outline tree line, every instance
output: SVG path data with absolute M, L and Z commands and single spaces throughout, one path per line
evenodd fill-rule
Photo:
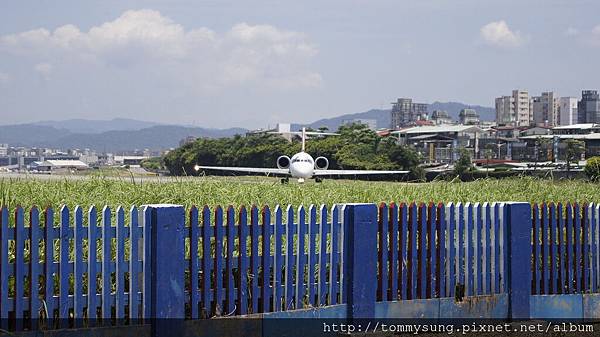
M 315 157 L 323 156 L 329 159 L 329 169 L 343 169 L 410 170 L 409 179 L 419 180 L 424 178 L 424 171 L 419 165 L 422 161 L 421 155 L 411 147 L 397 144 L 397 138 L 393 136 L 387 136 L 381 137 L 364 125 L 360 124 L 342 125 L 338 130 L 339 136 L 313 136 L 306 143 L 306 152 Z M 231 138 L 210 139 L 202 138 L 171 151 L 163 158 L 164 164 L 172 175 L 195 175 L 199 174 L 194 169 L 194 165 L 217 166 L 262 167 L 270 168 L 275 167 L 277 158 L 282 155 L 291 156 L 301 150 L 301 140 L 297 137 L 290 142 L 275 134 L 251 134 L 246 136 L 237 135 Z

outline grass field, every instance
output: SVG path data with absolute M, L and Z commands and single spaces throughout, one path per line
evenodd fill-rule
M 79 180 L 59 179 L 55 180 L 22 179 L 0 178 L 0 198 L 2 204 L 11 207 L 18 205 L 28 207 L 32 205 L 57 207 L 64 204 L 71 206 L 78 204 L 87 207 L 91 205 L 129 206 L 151 203 L 168 203 L 189 205 L 273 205 L 328 204 L 350 202 L 388 202 L 393 201 L 442 202 L 529 201 L 533 202 L 554 201 L 600 202 L 600 185 L 581 181 L 554 181 L 529 178 L 518 178 L 498 180 L 481 180 L 467 183 L 442 181 L 426 183 L 377 182 L 342 180 L 326 180 L 322 183 L 309 182 L 303 185 L 292 182 L 286 185 L 281 185 L 278 179 L 259 177 L 206 177 L 175 179 L 156 181 L 93 177 Z

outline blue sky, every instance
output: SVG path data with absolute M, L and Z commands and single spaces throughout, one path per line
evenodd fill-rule
M 182 0 L 116 1 L 22 1 L 0 1 L 0 124 L 16 123 L 47 119 L 87 118 L 104 119 L 123 117 L 161 122 L 213 127 L 260 127 L 281 122 L 303 122 L 376 108 L 388 108 L 397 97 L 412 97 L 420 102 L 453 101 L 492 106 L 494 98 L 518 87 L 535 94 L 552 89 L 564 96 L 579 96 L 582 89 L 600 89 L 600 2 L 593 0 L 485 0 L 359 1 L 355 0 L 305 1 L 186 1 Z

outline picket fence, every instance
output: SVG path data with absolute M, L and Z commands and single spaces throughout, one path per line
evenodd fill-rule
M 144 324 L 155 318 L 184 318 L 193 320 L 215 317 L 276 313 L 292 314 L 308 309 L 342 308 L 334 312 L 341 317 L 393 317 L 399 313 L 391 309 L 394 303 L 404 303 L 402 314 L 415 315 L 408 308 L 418 300 L 444 300 L 451 304 L 471 298 L 494 296 L 508 304 L 496 314 L 506 318 L 527 318 L 536 316 L 533 303 L 547 303 L 545 295 L 595 294 L 600 287 L 599 205 L 504 203 L 392 204 L 368 204 L 275 208 L 192 207 L 187 210 L 177 205 L 149 205 L 129 209 L 104 207 L 100 212 L 93 206 L 86 213 L 82 207 L 40 210 L 35 208 L 0 209 L 0 328 L 11 331 Z M 600 300 L 595 298 L 585 303 L 600 307 Z M 455 315 L 465 315 L 460 309 Z

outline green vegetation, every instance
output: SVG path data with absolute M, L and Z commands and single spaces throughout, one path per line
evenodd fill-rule
M 131 206 L 152 203 L 165 203 L 182 204 L 186 206 L 197 205 L 274 205 L 278 203 L 284 206 L 291 205 L 327 204 L 351 202 L 384 202 L 397 201 L 437 202 L 460 201 L 464 202 L 523 201 L 537 202 L 546 201 L 556 201 L 600 202 L 600 191 L 597 184 L 578 180 L 555 181 L 532 178 L 481 179 L 473 182 L 458 182 L 438 181 L 423 183 L 377 182 L 340 180 L 326 180 L 322 183 L 311 182 L 304 184 L 291 183 L 283 185 L 275 178 L 255 177 L 234 178 L 230 177 L 172 178 L 160 183 L 148 180 L 95 178 L 76 180 L 61 180 L 47 181 L 31 179 L 14 180 L 0 179 L 0 193 L 1 203 L 10 207 L 21 205 L 28 207 L 32 205 L 44 206 L 51 205 L 55 207 L 65 204 L 71 207 L 77 204 L 87 207 L 94 204 L 100 207 L 104 205 L 116 206 L 121 205 L 127 208 Z
M 596 181 L 600 179 L 600 157 L 593 157 L 588 159 L 585 167 L 584 170 L 587 176 L 592 180 Z
M 402 169 L 411 171 L 411 179 L 418 180 L 423 178 L 423 172 L 417 166 L 420 161 L 420 156 L 415 150 L 407 146 L 396 145 L 396 137 L 380 137 L 373 131 L 360 123 L 341 127 L 338 131 L 341 136 L 311 138 L 307 143 L 306 151 L 314 157 L 323 156 L 328 158 L 331 169 Z M 301 145 L 299 141 L 289 142 L 276 135 L 270 134 L 256 134 L 243 137 L 238 135 L 232 138 L 210 139 L 200 139 L 177 149 L 166 155 L 164 159 L 165 167 L 174 175 L 182 176 L 197 175 L 194 169 L 194 165 L 218 166 L 275 167 L 277 158 L 282 155 L 290 156 L 300 151 Z

